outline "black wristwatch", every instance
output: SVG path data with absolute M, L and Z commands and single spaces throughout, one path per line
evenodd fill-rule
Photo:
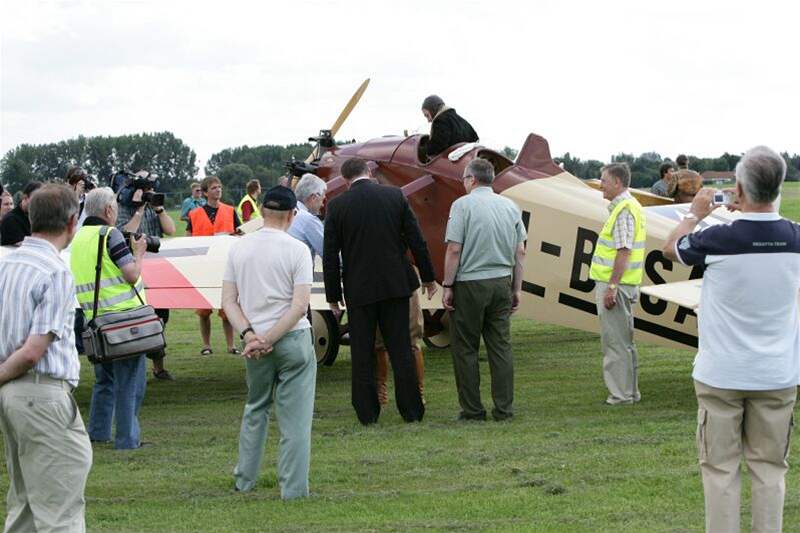
M 254 331 L 252 327 L 248 327 L 240 333 L 240 339 L 243 341 L 247 333 L 254 333 Z
M 442 284 L 442 287 L 448 289 L 449 289 L 453 288 L 453 284 Z
M 154 211 L 156 214 L 160 214 L 164 212 L 165 210 L 165 208 L 161 207 L 159 208 L 155 208 Z

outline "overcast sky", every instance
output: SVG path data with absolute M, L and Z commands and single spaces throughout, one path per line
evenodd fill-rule
M 680 152 L 710 156 L 762 144 L 800 153 L 800 79 L 798 33 L 800 7 L 794 2 L 668 1 L 414 1 L 216 1 L 62 1 L 2 0 L 0 66 L 0 153 L 23 143 L 47 143 L 77 136 L 110 135 L 169 130 L 197 151 L 199 162 L 227 146 L 298 143 L 331 124 L 359 84 L 368 76 L 373 81 L 338 136 L 360 140 L 427 128 L 419 109 L 423 97 L 435 92 L 472 123 L 485 145 L 519 148 L 530 131 L 548 138 L 553 153 L 608 160 L 613 153 L 655 151 L 673 158 Z

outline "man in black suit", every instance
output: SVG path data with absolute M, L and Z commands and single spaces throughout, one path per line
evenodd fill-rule
M 375 375 L 374 345 L 377 325 L 382 333 L 391 361 L 395 380 L 396 403 L 402 417 L 408 422 L 421 420 L 424 414 L 412 352 L 409 328 L 409 298 L 419 286 L 419 280 L 406 254 L 410 249 L 420 273 L 422 284 L 430 299 L 436 291 L 433 267 L 428 249 L 414 214 L 400 189 L 375 183 L 365 161 L 353 158 L 344 162 L 341 168 L 342 175 L 350 189 L 329 202 L 325 220 L 323 264 L 326 296 L 332 311 L 339 316 L 342 299 L 342 274 L 344 283 L 344 298 L 348 310 L 352 367 L 352 403 L 360 422 L 365 425 L 377 422 L 380 412 Z M 343 265 L 340 269 L 340 251 Z

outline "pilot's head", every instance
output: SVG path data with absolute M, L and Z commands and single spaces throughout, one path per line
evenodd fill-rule
M 603 193 L 603 197 L 608 200 L 612 200 L 629 188 L 631 178 L 630 169 L 627 163 L 623 162 L 621 163 L 614 163 L 603 166 L 601 170 L 601 189 Z
M 428 121 L 428 122 L 432 122 L 433 119 L 442 107 L 445 105 L 443 99 L 436 95 L 430 95 L 423 100 L 422 106 L 422 110 L 423 114 Z

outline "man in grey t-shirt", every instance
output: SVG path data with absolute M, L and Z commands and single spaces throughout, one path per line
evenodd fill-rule
M 461 412 L 458 418 L 466 420 L 485 420 L 486 412 L 481 402 L 479 386 L 480 380 L 478 353 L 482 334 L 487 350 L 492 378 L 493 418 L 498 421 L 513 417 L 513 360 L 510 342 L 510 316 L 519 306 L 521 291 L 526 233 L 519 208 L 510 200 L 495 193 L 491 186 L 494 179 L 494 169 L 488 161 L 476 157 L 464 170 L 464 187 L 468 194 L 452 204 L 446 232 L 447 249 L 445 263 L 443 305 L 451 313 L 453 360 Z

